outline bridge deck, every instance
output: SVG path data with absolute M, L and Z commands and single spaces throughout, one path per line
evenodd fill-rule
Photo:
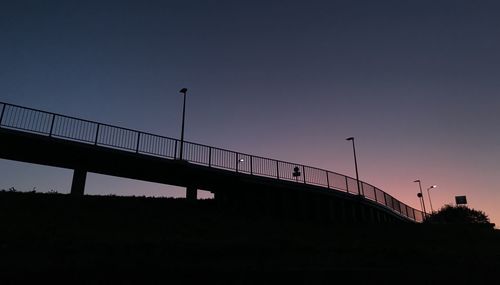
M 0 103 L 1 110 L 0 117 L 0 158 L 73 169 L 82 172 L 90 172 L 192 188 L 209 190 L 214 192 L 243 187 L 274 187 L 322 193 L 350 200 L 355 199 L 387 211 L 401 218 L 421 222 L 423 217 L 422 212 L 408 206 L 379 189 L 365 182 L 361 182 L 363 196 L 358 195 L 356 179 L 333 172 L 313 167 L 255 156 L 184 141 L 184 151 L 183 160 L 179 160 L 179 141 L 175 139 L 51 113 L 4 103 Z M 301 174 L 297 177 L 292 174 L 298 169 Z

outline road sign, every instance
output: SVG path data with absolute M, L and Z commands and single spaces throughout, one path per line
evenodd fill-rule
M 455 199 L 457 205 L 463 205 L 467 204 L 467 201 L 466 196 L 456 196 Z

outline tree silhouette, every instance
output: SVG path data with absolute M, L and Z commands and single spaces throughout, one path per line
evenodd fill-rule
M 437 212 L 431 214 L 425 221 L 426 223 L 437 224 L 478 224 L 487 225 L 492 227 L 495 225 L 490 223 L 489 217 L 487 216 L 485 212 L 473 209 L 466 206 L 460 206 L 446 205 Z

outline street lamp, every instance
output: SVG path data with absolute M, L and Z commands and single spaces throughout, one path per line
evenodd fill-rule
M 355 146 L 354 141 L 354 137 L 350 137 L 345 140 L 352 141 L 354 157 L 355 166 L 356 176 L 357 183 L 358 189 L 358 195 L 363 195 L 364 197 L 364 193 L 363 193 L 361 188 L 360 185 L 358 170 L 356 154 Z
M 437 185 L 433 185 L 431 186 L 427 189 L 429 201 L 431 209 L 431 213 L 435 212 L 433 210 L 431 199 L 429 190 L 430 190 L 437 187 Z
M 183 160 L 183 152 L 184 138 L 184 134 L 185 116 L 185 112 L 186 98 L 187 88 L 182 88 L 179 92 L 183 94 L 183 103 L 182 122 L 181 134 L 180 147 L 180 160 Z
M 420 180 L 416 180 L 413 182 L 418 182 L 420 191 L 419 196 L 418 196 L 421 200 L 421 204 L 423 209 L 424 215 L 424 216 L 427 215 L 426 211 L 424 198 L 422 192 L 421 182 Z

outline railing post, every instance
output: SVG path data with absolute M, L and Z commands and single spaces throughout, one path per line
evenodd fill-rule
M 253 175 L 253 156 L 250 156 L 250 174 Z
M 139 153 L 139 146 L 140 142 L 141 132 L 138 132 L 137 140 L 136 149 L 136 153 Z
M 327 184 L 327 188 L 331 189 L 330 188 L 329 177 L 329 172 L 326 170 L 325 169 Z
M 184 146 L 184 142 L 182 139 L 180 142 L 179 160 L 183 160 L 184 150 L 183 151 Z
M 236 171 L 237 172 L 238 172 L 239 162 L 239 153 L 236 152 L 235 155 L 236 153 L 236 169 L 235 167 Z
M 98 137 L 99 133 L 100 125 L 101 124 L 97 123 L 96 135 L 95 138 L 94 145 L 97 145 Z
M 208 166 L 211 167 L 211 163 L 212 153 L 212 147 L 209 147 L 209 159 Z
M 55 116 L 57 115 L 53 114 L 52 113 L 52 118 L 51 125 L 49 133 L 49 137 L 52 137 L 53 129 L 55 120 Z
M 175 140 L 175 145 L 174 149 L 175 147 L 174 152 L 174 159 L 177 159 L 177 152 L 178 144 L 178 140 Z
M 279 161 L 276 161 L 276 165 L 277 175 L 277 179 L 280 179 L 279 174 Z
M 306 166 L 302 165 L 302 168 L 303 172 L 302 170 L 303 176 L 303 178 L 304 184 L 308 184 L 306 182 L 306 178 L 305 167 Z
M 7 104 L 4 103 L 2 108 L 2 112 L 0 116 L 0 127 L 2 124 L 2 122 L 6 107 Z
M 348 194 L 349 193 L 349 189 L 348 180 L 347 176 L 343 176 L 345 177 L 346 186 L 346 190 Z

